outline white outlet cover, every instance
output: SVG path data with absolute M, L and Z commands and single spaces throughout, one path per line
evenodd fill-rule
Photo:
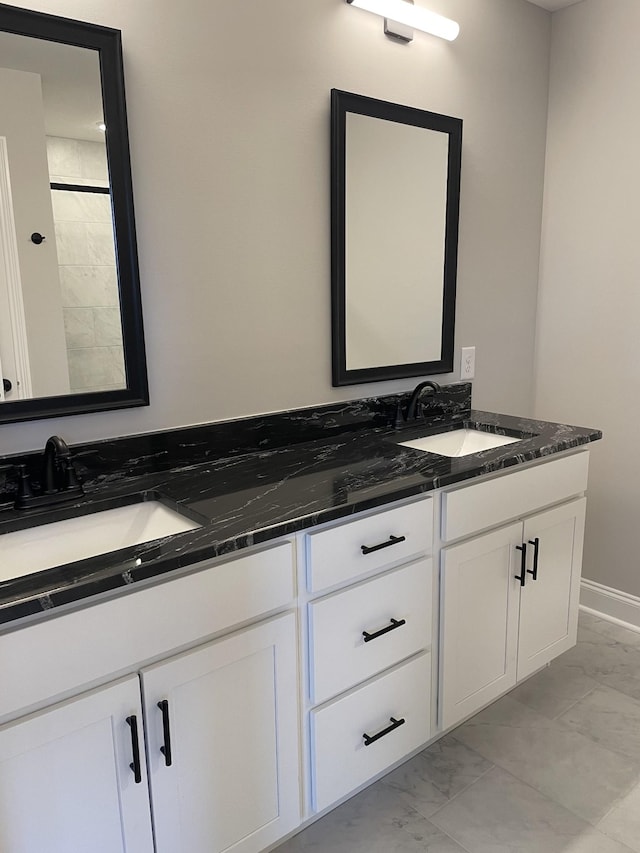
M 470 380 L 474 378 L 475 374 L 475 347 L 463 347 L 461 353 L 460 378 L 464 380 Z

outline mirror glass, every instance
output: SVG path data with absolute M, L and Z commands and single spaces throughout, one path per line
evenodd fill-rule
M 0 4 L 0 368 L 3 380 L 0 392 L 0 422 L 148 404 L 143 340 L 119 31 L 18 9 Z
M 333 230 L 332 283 L 333 385 L 338 385 L 445 372 L 452 370 L 461 146 L 461 120 L 335 90 L 332 94 L 332 226 Z

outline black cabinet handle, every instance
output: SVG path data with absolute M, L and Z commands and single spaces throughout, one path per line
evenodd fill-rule
M 383 737 L 387 735 L 407 722 L 404 718 L 398 719 L 391 717 L 390 718 L 391 725 L 371 737 L 365 733 L 363 734 L 364 746 L 368 746 Z
M 539 551 L 539 538 L 537 537 L 532 540 L 529 540 L 529 544 L 534 545 L 533 570 L 527 570 L 530 575 L 531 573 L 533 581 L 537 580 L 538 567 Z
M 162 700 L 157 703 L 157 707 L 161 710 L 162 714 L 163 728 L 163 738 L 164 742 L 159 751 L 165 756 L 165 764 L 167 767 L 172 765 L 172 755 L 170 729 L 169 716 L 169 706 L 167 700 Z
M 525 543 L 520 546 L 516 546 L 516 549 L 522 551 L 521 562 L 521 574 L 513 576 L 520 582 L 521 587 L 525 587 L 526 575 L 526 553 L 527 547 Z
M 406 541 L 406 537 L 402 536 L 398 537 L 391 535 L 389 540 L 374 546 L 370 546 L 362 545 L 361 550 L 364 555 L 383 549 L 402 542 Z
M 406 624 L 406 619 L 397 620 L 392 618 L 389 625 L 372 634 L 365 631 L 361 632 L 364 638 L 364 643 L 369 642 Z
M 131 732 L 132 752 L 133 760 L 128 767 L 133 771 L 135 784 L 141 783 L 142 779 L 141 768 L 138 730 L 137 721 L 137 717 L 133 715 L 126 718 L 126 723 L 130 726 Z

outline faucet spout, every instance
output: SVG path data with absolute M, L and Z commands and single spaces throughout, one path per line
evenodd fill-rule
M 61 437 L 54 435 L 48 439 L 45 446 L 44 455 L 42 490 L 47 495 L 54 494 L 64 489 L 63 474 L 63 468 L 62 459 L 68 460 L 70 457 L 70 451 L 68 445 Z
M 70 449 L 64 440 L 55 434 L 47 440 L 43 455 L 40 482 L 41 487 L 38 493 L 34 494 L 26 465 L 19 465 L 19 482 L 15 505 L 15 509 L 22 510 L 51 506 L 80 497 L 85 493 L 76 473 Z
M 426 388 L 430 388 L 433 393 L 437 393 L 441 391 L 441 386 L 437 383 L 429 379 L 418 384 L 411 394 L 406 413 L 405 420 L 407 422 L 415 419 L 417 415 L 417 409 L 420 398 L 423 392 Z

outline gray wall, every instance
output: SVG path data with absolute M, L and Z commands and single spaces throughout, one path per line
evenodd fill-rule
M 640 359 L 638 355 L 640 304 L 640 163 L 638 152 L 640 113 L 638 106 L 640 3 L 636 0 L 587 0 L 553 16 L 550 106 L 538 328 L 536 413 L 540 417 L 602 427 L 606 438 L 593 447 L 583 576 L 608 586 L 640 596 L 640 576 L 637 543 L 640 465 L 636 436 L 640 410 Z
M 329 90 L 334 87 L 464 118 L 464 132 L 456 357 L 464 344 L 478 347 L 474 402 L 480 407 L 525 414 L 531 411 L 534 339 L 547 105 L 550 14 L 522 0 L 430 0 L 429 6 L 460 21 L 462 31 L 455 43 L 420 35 L 407 47 L 383 37 L 381 21 L 338 0 L 275 0 L 246 3 L 209 0 L 33 0 L 33 8 L 120 28 L 123 35 L 133 174 L 152 403 L 151 408 L 0 427 L 1 453 L 37 448 L 54 431 L 75 442 L 324 403 L 410 388 L 414 380 L 332 389 L 330 379 L 329 218 Z

